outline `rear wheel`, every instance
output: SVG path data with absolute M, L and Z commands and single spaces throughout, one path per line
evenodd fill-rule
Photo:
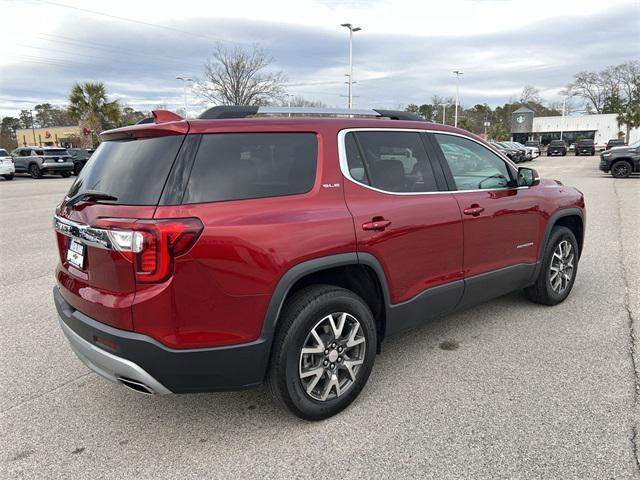
M 71 176 L 71 172 L 63 172 L 60 174 L 63 178 L 67 178 Z
M 366 384 L 375 360 L 377 336 L 374 319 L 368 306 L 360 297 L 346 289 L 325 285 L 315 285 L 303 289 L 293 295 L 286 303 L 279 321 L 278 333 L 275 338 L 268 380 L 269 386 L 276 400 L 295 415 L 308 420 L 320 420 L 336 414 L 351 404 Z
M 29 168 L 29 172 L 32 178 L 37 179 L 41 178 L 42 177 L 42 173 L 38 166 L 35 164 L 31 164 Z
M 74 162 L 74 173 L 76 176 L 79 175 L 80 171 L 81 171 L 83 166 L 82 165 L 80 162 L 76 162 L 75 164 Z
M 13 180 L 14 176 L 14 174 L 6 174 L 8 175 L 4 175 L 2 176 L 6 179 L 4 180 Z
M 542 266 L 535 283 L 531 286 L 525 289 L 525 293 L 529 299 L 537 303 L 551 306 L 560 303 L 566 299 L 571 291 L 576 276 L 579 257 L 577 241 L 572 231 L 565 227 L 555 227 L 552 231 L 546 246 L 542 262 Z
M 611 173 L 613 177 L 618 178 L 625 178 L 629 177 L 632 172 L 632 167 L 631 163 L 625 160 L 621 160 L 614 163 L 611 168 Z

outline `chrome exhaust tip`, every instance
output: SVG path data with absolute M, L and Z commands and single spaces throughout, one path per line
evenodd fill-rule
M 154 395 L 156 392 L 147 385 L 143 383 L 136 381 L 130 379 L 125 377 L 117 377 L 118 381 L 131 390 L 135 391 L 135 392 L 147 395 Z

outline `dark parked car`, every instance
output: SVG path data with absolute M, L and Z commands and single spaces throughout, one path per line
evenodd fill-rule
M 491 142 L 491 144 L 503 154 L 513 161 L 515 163 L 519 163 L 525 160 L 525 155 L 523 150 L 514 148 L 508 147 L 498 142 Z
M 29 173 L 33 179 L 41 179 L 43 175 L 52 174 L 60 175 L 65 178 L 71 176 L 73 169 L 73 164 L 72 159 L 66 149 L 57 147 L 44 147 L 35 146 L 31 147 L 19 147 L 11 152 L 15 167 L 15 173 Z
M 610 172 L 613 177 L 618 178 L 624 178 L 628 177 L 633 173 L 640 173 L 640 140 L 626 147 L 616 147 L 605 151 L 600 155 L 601 159 L 599 169 L 606 173 Z
M 74 165 L 74 174 L 78 175 L 84 166 L 95 150 L 95 149 L 71 148 L 67 150 L 72 157 Z
M 606 146 L 606 150 L 610 150 L 611 148 L 618 147 L 622 147 L 626 146 L 625 141 L 620 139 L 611 139 L 607 142 Z
M 55 211 L 54 222 L 59 259 L 53 296 L 63 331 L 79 358 L 99 375 L 139 392 L 160 394 L 241 389 L 258 386 L 266 380 L 276 400 L 301 418 L 317 420 L 336 414 L 353 402 L 365 385 L 384 339 L 433 318 L 522 288 L 532 301 L 551 306 L 566 300 L 574 284 L 583 243 L 585 206 L 581 192 L 551 179 L 540 179 L 533 169 L 519 168 L 480 138 L 461 129 L 426 122 L 411 113 L 380 110 L 359 111 L 328 109 L 296 109 L 298 117 L 254 117 L 290 113 L 277 107 L 215 107 L 188 121 L 168 111 L 154 111 L 155 122 L 102 132 L 102 144 Z
M 595 155 L 595 144 L 593 139 L 583 139 L 576 142 L 575 151 L 576 156 L 584 155 L 588 155 L 592 156 Z
M 558 155 L 566 156 L 567 152 L 567 148 L 566 143 L 562 140 L 552 140 L 547 148 L 547 156 Z

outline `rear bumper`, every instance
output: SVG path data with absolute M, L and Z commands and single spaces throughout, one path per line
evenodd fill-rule
M 254 387 L 262 383 L 268 362 L 270 342 L 262 339 L 246 344 L 205 349 L 190 349 L 180 350 L 167 348 L 151 337 L 111 327 L 94 320 L 75 309 L 64 300 L 58 288 L 54 286 L 53 295 L 62 329 L 76 355 L 86 366 L 108 380 L 120 383 L 131 381 L 147 386 L 151 393 L 163 394 L 214 391 L 240 390 Z
M 0 175 L 7 175 L 14 174 L 15 172 L 15 168 L 13 164 L 4 164 L 0 163 Z
M 42 172 L 72 172 L 74 167 L 73 163 L 67 162 L 63 163 L 48 163 L 42 164 L 40 168 Z

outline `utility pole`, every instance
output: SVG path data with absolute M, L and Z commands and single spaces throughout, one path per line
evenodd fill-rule
M 563 140 L 563 133 L 565 122 L 565 114 L 566 100 L 566 96 L 563 96 L 562 113 L 561 125 L 560 130 L 560 140 Z
M 361 30 L 361 27 L 353 27 L 351 23 L 345 23 L 340 25 L 349 29 L 349 73 L 347 74 L 348 78 L 348 108 L 351 109 L 352 107 L 352 101 L 353 95 L 352 96 L 353 73 L 353 54 L 352 49 L 353 37 L 353 33 Z
M 458 119 L 459 94 L 459 77 L 464 73 L 461 71 L 457 70 L 452 72 L 457 75 L 456 76 L 456 91 L 455 110 L 454 127 L 457 127 Z
M 441 104 L 438 105 L 443 107 L 442 116 L 442 124 L 444 125 L 446 122 L 446 107 L 449 105 L 445 103 Z
M 178 76 L 175 79 L 183 81 L 184 104 L 185 117 L 187 117 L 188 104 L 187 103 L 187 82 L 193 82 L 193 79 L 188 77 Z
M 31 124 L 33 137 L 34 141 L 33 145 L 35 146 L 36 144 L 35 130 L 34 121 L 33 112 L 34 111 L 30 110 L 29 111 L 31 119 Z

